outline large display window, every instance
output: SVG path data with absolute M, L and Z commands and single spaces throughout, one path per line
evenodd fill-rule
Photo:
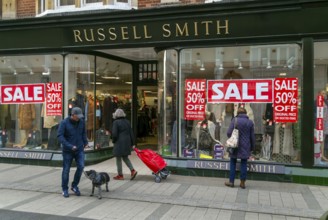
M 132 82 L 132 66 L 128 64 L 113 60 L 89 55 L 68 54 L 66 58 L 68 64 L 67 69 L 68 74 L 65 75 L 68 79 L 66 94 L 67 98 L 67 115 L 69 115 L 72 108 L 77 106 L 81 108 L 85 117 L 87 133 L 87 138 L 89 142 L 90 150 L 95 150 L 113 146 L 110 137 L 113 119 L 112 115 L 117 108 L 122 108 L 130 121 L 132 112 L 131 110 L 132 96 L 131 86 Z
M 61 120 L 65 117 L 69 116 L 73 107 L 81 107 L 86 121 L 87 136 L 90 148 L 87 150 L 95 150 L 113 146 L 110 137 L 112 122 L 112 113 L 119 107 L 125 110 L 128 119 L 131 119 L 131 114 L 132 93 L 131 89 L 132 81 L 132 66 L 129 64 L 90 55 L 75 54 L 61 55 L 56 54 L 52 55 L 40 55 L 20 56 L 0 57 L 1 102 L 0 107 L 0 148 L 32 150 L 46 150 L 57 151 L 61 150 L 57 137 L 57 131 Z
M 314 44 L 314 114 L 314 122 L 315 126 L 314 131 L 314 165 L 328 166 L 328 103 L 327 97 L 328 89 L 328 53 L 327 55 L 328 43 L 326 42 L 318 42 Z
M 282 45 L 270 45 L 184 49 L 179 53 L 180 69 L 178 80 L 179 88 L 179 116 L 174 119 L 180 121 L 176 123 L 172 120 L 167 120 L 172 126 L 166 128 L 165 134 L 171 137 L 169 145 L 172 155 L 184 158 L 227 159 L 228 155 L 224 146 L 227 139 L 227 132 L 231 119 L 236 116 L 237 108 L 241 106 L 247 110 L 247 115 L 255 123 L 256 145 L 251 158 L 252 160 L 261 161 L 287 163 L 299 163 L 301 147 L 300 138 L 300 125 L 302 69 L 301 47 L 295 44 L 286 44 Z M 175 129 L 179 130 L 178 142 L 174 137 Z M 180 146 L 179 152 L 175 150 L 176 146 Z
M 40 55 L 20 56 L 0 57 L 0 70 L 1 88 L 2 92 L 0 110 L 0 148 L 8 148 L 46 150 L 54 150 L 58 144 L 57 138 L 56 127 L 62 118 L 62 87 L 61 83 L 63 80 L 63 56 L 55 54 L 53 55 Z M 45 96 L 49 93 L 49 97 Z

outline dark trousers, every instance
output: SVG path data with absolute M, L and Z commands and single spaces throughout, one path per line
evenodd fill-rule
M 75 160 L 77 168 L 75 173 L 73 182 L 72 182 L 71 186 L 74 187 L 78 186 L 79 183 L 81 178 L 82 172 L 83 174 L 85 156 L 84 151 L 81 151 L 77 152 L 64 152 L 62 153 L 63 157 L 63 161 L 62 180 L 62 189 L 64 190 L 68 190 L 69 174 L 73 159 Z
M 229 179 L 230 183 L 234 183 L 236 170 L 237 159 L 235 158 L 230 158 L 230 170 Z M 241 159 L 240 168 L 240 180 L 246 180 L 247 172 L 247 159 Z

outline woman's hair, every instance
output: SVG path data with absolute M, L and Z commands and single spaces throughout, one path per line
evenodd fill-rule
M 239 107 L 237 111 L 237 114 L 247 114 L 247 112 L 245 108 L 241 107 Z
M 121 118 L 122 117 L 126 117 L 126 115 L 122 109 L 118 108 L 113 114 L 113 119 Z

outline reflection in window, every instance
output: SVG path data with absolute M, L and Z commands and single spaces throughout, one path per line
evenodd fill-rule
M 73 5 L 75 5 L 75 0 L 60 0 L 60 6 Z

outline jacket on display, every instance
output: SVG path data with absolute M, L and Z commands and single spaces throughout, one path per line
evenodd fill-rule
M 33 122 L 36 116 L 35 110 L 35 106 L 32 104 L 21 104 L 23 105 L 19 105 L 18 111 L 19 127 L 22 130 L 31 130 L 33 127 Z

